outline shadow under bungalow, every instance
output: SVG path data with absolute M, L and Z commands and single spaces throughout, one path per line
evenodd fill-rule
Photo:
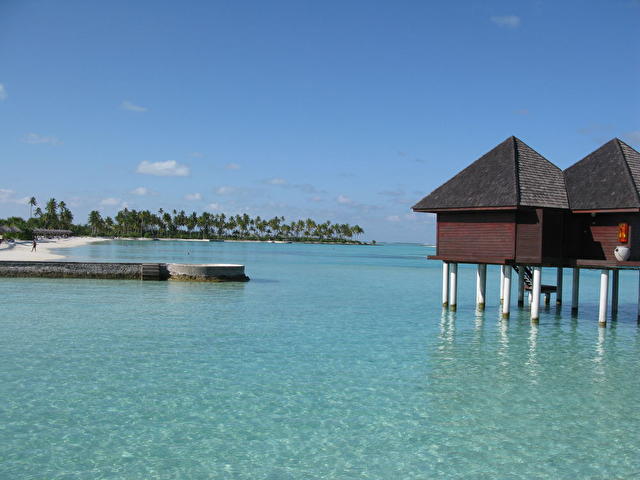
M 517 272 L 518 306 L 523 307 L 525 290 L 530 292 L 532 322 L 538 322 L 540 297 L 544 293 L 547 304 L 553 292 L 559 305 L 562 300 L 562 268 L 573 268 L 572 311 L 577 313 L 580 268 L 601 269 L 599 324 L 605 326 L 611 282 L 611 313 L 617 314 L 619 270 L 640 268 L 640 153 L 617 138 L 610 141 L 563 171 L 516 137 L 510 137 L 470 165 L 417 203 L 412 210 L 437 214 L 437 252 L 430 259 L 443 261 L 443 305 L 455 311 L 457 302 L 457 264 L 462 263 L 477 264 L 477 286 L 476 301 L 479 309 L 484 309 L 486 288 L 486 264 L 501 265 L 501 283 L 502 317 L 509 317 L 512 272 Z M 557 285 L 541 285 L 541 267 L 557 267 Z

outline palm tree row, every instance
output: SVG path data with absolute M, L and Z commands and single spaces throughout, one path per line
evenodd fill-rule
M 64 201 L 59 202 L 54 198 L 49 199 L 44 207 L 44 211 L 41 209 L 35 197 L 31 197 L 27 203 L 30 208 L 30 216 L 28 220 L 18 217 L 11 217 L 4 220 L 0 220 L 0 224 L 9 225 L 17 227 L 24 231 L 30 231 L 37 228 L 56 229 L 69 229 L 78 230 L 78 226 L 73 225 L 73 214 L 67 207 Z
M 125 208 L 112 217 L 103 218 L 97 210 L 91 211 L 87 221 L 92 235 L 151 237 L 219 239 L 246 239 L 306 241 L 352 241 L 365 231 L 358 225 L 352 226 L 348 224 L 334 224 L 329 221 L 318 223 L 311 219 L 291 221 L 287 223 L 284 217 L 278 216 L 266 220 L 259 216 L 251 217 L 247 214 L 227 216 L 223 213 L 217 214 L 207 212 L 187 214 L 184 210 L 168 212 L 160 208 L 156 214 L 146 210 L 137 211 Z

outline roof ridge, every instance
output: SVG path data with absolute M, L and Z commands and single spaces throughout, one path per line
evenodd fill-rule
M 521 200 L 521 195 L 520 174 L 519 170 L 520 168 L 520 164 L 519 151 L 516 137 L 512 135 L 511 137 L 513 146 L 514 156 L 514 162 L 516 193 L 516 206 L 520 206 Z
M 627 157 L 622 147 L 621 143 L 624 143 L 617 137 L 613 139 L 623 159 L 623 162 L 626 168 L 631 182 L 634 187 L 634 192 L 638 201 L 638 204 L 640 204 L 640 193 L 638 190 L 638 186 L 636 183 L 635 179 L 628 162 Z

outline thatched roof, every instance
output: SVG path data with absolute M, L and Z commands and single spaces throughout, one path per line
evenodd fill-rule
M 505 140 L 413 206 L 413 210 L 426 212 L 451 209 L 514 208 L 525 206 L 533 207 L 568 208 L 568 200 L 561 170 L 519 139 L 513 136 Z
M 47 229 L 37 228 L 33 230 L 33 233 L 37 235 L 71 235 L 74 233 L 70 230 L 56 229 Z
M 0 225 L 0 233 L 21 233 L 22 231 L 20 228 L 13 226 Z
M 614 138 L 581 160 L 564 171 L 566 186 L 571 210 L 605 210 L 628 209 L 640 209 L 640 153 L 619 139 Z

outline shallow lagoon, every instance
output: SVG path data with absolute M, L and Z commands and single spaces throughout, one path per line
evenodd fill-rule
M 640 473 L 640 414 L 636 406 L 640 393 L 640 331 L 636 324 L 637 274 L 622 273 L 620 316 L 605 329 L 597 328 L 598 273 L 583 273 L 580 316 L 572 319 L 566 307 L 542 309 L 539 327 L 531 326 L 527 313 L 514 309 L 509 322 L 498 320 L 498 269 L 488 269 L 488 308 L 483 316 L 474 312 L 474 269 L 461 266 L 458 313 L 443 313 L 440 307 L 441 264 L 423 259 L 432 249 L 415 245 L 359 246 L 176 242 L 111 242 L 74 249 L 77 259 L 245 263 L 252 281 L 246 284 L 30 279 L 0 279 L 0 326 L 0 479 L 162 478 L 297 479 L 322 478 L 424 479 L 429 478 L 636 478 Z M 570 297 L 570 275 L 565 273 L 565 298 Z M 554 283 L 555 271 L 545 271 L 543 281 Z

